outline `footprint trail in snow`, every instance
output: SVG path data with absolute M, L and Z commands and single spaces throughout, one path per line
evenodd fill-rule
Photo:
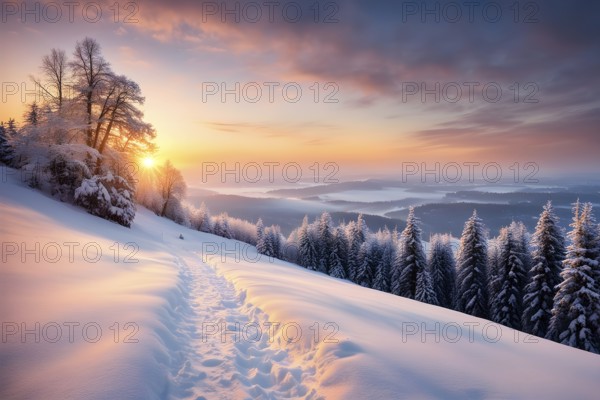
M 280 349 L 275 342 L 270 340 L 267 316 L 260 310 L 245 303 L 244 295 L 238 295 L 231 283 L 215 272 L 214 268 L 197 259 L 189 260 L 178 258 L 177 262 L 180 269 L 180 276 L 189 303 L 181 307 L 177 331 L 181 341 L 185 342 L 183 351 L 173 368 L 174 382 L 168 397 L 178 399 L 317 399 L 316 390 L 303 382 L 313 375 L 313 371 L 293 365 L 286 350 Z

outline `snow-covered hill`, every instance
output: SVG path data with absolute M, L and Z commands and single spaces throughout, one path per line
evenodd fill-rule
M 279 261 L 261 258 L 246 244 L 188 230 L 140 209 L 131 230 L 89 215 L 82 210 L 54 200 L 20 184 L 11 170 L 4 170 L 0 183 L 2 261 L 0 272 L 2 339 L 0 346 L 0 399 L 218 399 L 261 398 L 393 399 L 410 398 L 471 399 L 594 399 L 600 391 L 600 357 L 520 333 L 487 321 L 364 288 Z

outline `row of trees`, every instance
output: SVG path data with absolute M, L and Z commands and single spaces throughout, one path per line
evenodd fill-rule
M 595 353 L 600 352 L 600 230 L 593 216 L 591 204 L 576 204 L 567 248 L 564 236 L 549 202 L 539 217 L 535 232 L 531 236 L 522 223 L 516 222 L 502 229 L 496 238 L 488 239 L 485 227 L 475 211 L 465 224 L 457 251 L 453 252 L 452 239 L 449 235 L 432 235 L 427 253 L 421 239 L 421 228 L 412 208 L 409 213 L 405 229 L 400 234 L 386 229 L 373 233 L 369 231 L 361 215 L 356 221 L 335 226 L 328 213 L 324 213 L 311 224 L 306 217 L 301 225 L 285 240 L 275 226 L 266 230 L 260 220 L 257 227 L 257 248 L 260 253 L 284 259 L 340 279 L 347 279 L 363 286 L 427 303 L 441 306 L 497 322 L 503 325 Z
M 466 222 L 456 251 L 452 248 L 455 243 L 450 235 L 432 235 L 427 252 L 422 241 L 419 220 L 410 208 L 405 229 L 400 233 L 386 229 L 371 233 L 361 215 L 354 221 L 335 225 L 326 211 L 310 224 L 306 216 L 301 225 L 285 238 L 277 226 L 265 227 L 261 219 L 256 225 L 221 214 L 213 218 L 203 204 L 199 209 L 189 206 L 184 207 L 189 218 L 181 223 L 196 229 L 256 245 L 258 253 L 296 263 L 308 269 L 351 281 L 359 285 L 462 312 L 594 353 L 600 353 L 600 229 L 594 218 L 591 204 L 575 203 L 568 247 L 550 201 L 541 212 L 534 234 L 530 235 L 522 223 L 516 222 L 502 229 L 497 237 L 489 239 L 482 221 L 475 212 Z

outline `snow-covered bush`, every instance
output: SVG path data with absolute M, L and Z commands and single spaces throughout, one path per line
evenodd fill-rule
M 119 176 L 115 176 L 110 172 L 102 176 L 95 175 L 88 179 L 84 179 L 79 187 L 75 191 L 75 202 L 85 208 L 92 214 L 118 223 L 129 228 L 134 218 L 136 209 L 133 199 L 132 190 L 127 180 Z
M 51 195 L 58 195 L 61 200 L 66 201 L 71 201 L 74 197 L 75 190 L 81 186 L 83 180 L 92 176 L 91 172 L 99 156 L 96 151 L 86 146 L 80 145 L 59 145 L 52 148 L 49 152 L 49 160 L 44 169 L 48 175 L 50 186 Z

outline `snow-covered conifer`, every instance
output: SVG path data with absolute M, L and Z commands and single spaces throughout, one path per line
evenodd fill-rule
M 532 240 L 533 248 L 532 267 L 529 272 L 529 284 L 525 287 L 524 302 L 525 308 L 523 318 L 524 329 L 531 334 L 544 338 L 548 331 L 550 320 L 552 316 L 553 300 L 556 293 L 556 287 L 561 281 L 560 275 L 565 257 L 565 243 L 563 235 L 558 225 L 558 220 L 553 210 L 551 202 L 548 202 L 540 216 Z
M 600 354 L 600 269 L 599 265 L 600 245 L 598 226 L 592 214 L 592 206 L 588 202 L 582 206 L 578 201 L 574 208 L 574 216 L 569 237 L 572 243 L 567 249 L 567 255 L 564 261 L 564 268 L 561 273 L 562 281 L 558 286 L 558 290 L 555 296 L 549 330 L 546 338 L 577 348 Z
M 483 318 L 487 318 L 489 314 L 487 271 L 487 243 L 483 225 L 475 210 L 473 214 L 466 222 L 461 238 L 457 259 L 457 291 L 455 307 L 457 310 L 471 315 Z

